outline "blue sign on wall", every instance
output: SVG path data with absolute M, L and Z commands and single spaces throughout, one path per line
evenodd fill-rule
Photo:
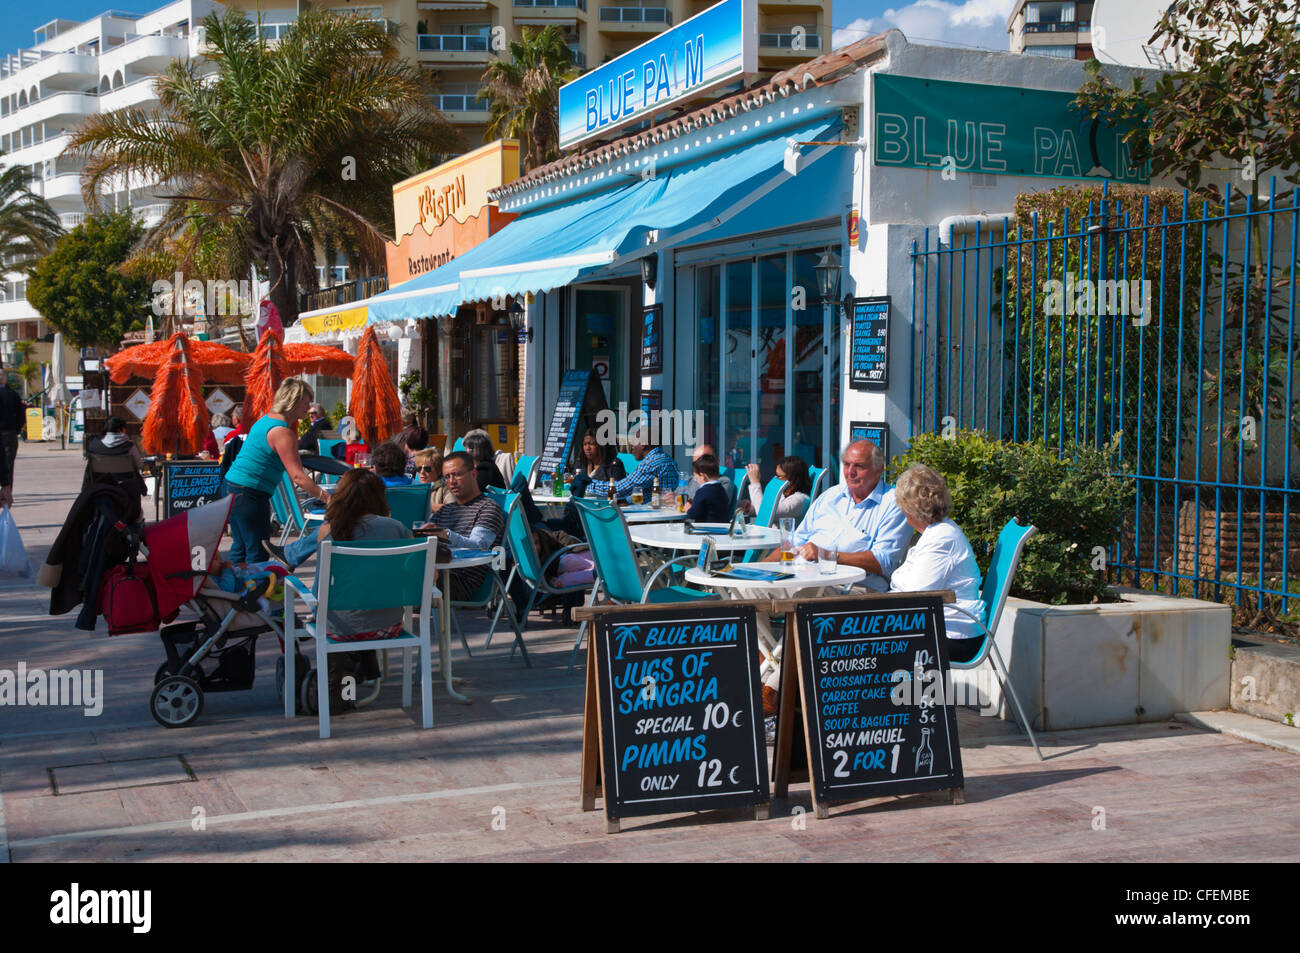
M 756 0 L 726 0 L 656 36 L 627 53 L 595 69 L 559 90 L 560 147 L 564 149 L 642 119 L 686 96 L 698 94 L 748 73 L 757 73 L 757 23 Z

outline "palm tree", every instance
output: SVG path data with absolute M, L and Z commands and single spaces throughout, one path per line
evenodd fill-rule
M 30 176 L 26 167 L 12 166 L 0 172 L 0 266 L 0 271 L 22 271 L 46 254 L 63 231 L 57 214 L 42 196 L 34 194 L 29 187 Z
M 478 95 L 489 102 L 489 119 L 485 138 L 493 139 L 501 137 L 518 139 L 523 147 L 523 171 L 527 172 L 559 156 L 558 95 L 560 87 L 581 75 L 559 26 L 551 25 L 540 31 L 522 27 L 522 40 L 509 42 L 509 61 L 502 59 L 489 65 L 482 78 L 485 88 Z
M 306 11 L 275 46 L 262 39 L 259 25 L 232 8 L 221 19 L 212 13 L 203 21 L 208 47 L 199 58 L 173 62 L 157 81 L 158 110 L 129 109 L 92 117 L 73 135 L 69 149 L 88 157 L 81 183 L 88 204 L 96 204 L 102 186 L 127 174 L 161 183 L 172 203 L 162 221 L 146 235 L 141 254 L 157 254 L 167 243 L 187 264 L 202 256 L 221 258 L 231 277 L 243 278 L 253 262 L 269 277 L 272 298 L 286 324 L 297 317 L 299 286 L 316 287 L 315 252 L 328 240 L 356 251 L 363 266 L 377 271 L 383 267 L 386 232 L 377 222 L 391 220 L 391 185 L 425 162 L 464 147 L 459 133 L 427 103 L 428 83 L 416 66 L 398 57 L 396 39 L 385 22 Z M 225 235 L 220 256 L 203 244 L 215 231 Z

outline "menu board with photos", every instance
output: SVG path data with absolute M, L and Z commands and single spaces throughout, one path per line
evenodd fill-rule
M 850 423 L 850 442 L 855 442 L 861 440 L 869 440 L 879 448 L 885 460 L 889 461 L 889 428 L 884 422 L 854 421 Z
M 595 619 L 584 730 L 584 763 L 594 757 L 597 743 L 607 819 L 615 824 L 622 817 L 749 806 L 765 817 L 770 799 L 761 694 L 760 661 L 753 605 L 714 604 L 677 609 L 651 607 L 602 613 Z
M 950 789 L 956 800 L 964 784 L 953 700 L 949 691 L 942 596 L 936 594 L 902 594 L 869 600 L 832 600 L 796 606 L 795 613 L 799 685 L 810 774 L 818 816 L 824 816 L 827 802 Z
M 852 305 L 852 331 L 850 361 L 850 386 L 857 390 L 884 390 L 888 384 L 888 353 L 890 296 L 855 298 Z
M 607 408 L 604 390 L 596 371 L 576 369 L 565 372 L 538 465 L 538 474 L 548 476 L 558 470 L 565 471 L 573 468 L 581 434 L 580 426 L 584 429 L 597 427 L 597 413 Z

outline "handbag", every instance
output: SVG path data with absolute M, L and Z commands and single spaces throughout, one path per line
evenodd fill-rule
M 4 505 L 0 510 L 0 575 L 10 575 L 24 577 L 30 576 L 32 569 L 17 527 L 8 505 Z

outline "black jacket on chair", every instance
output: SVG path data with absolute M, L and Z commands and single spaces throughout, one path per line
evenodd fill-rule
M 106 482 L 93 482 L 75 500 L 37 578 L 38 583 L 51 589 L 50 615 L 64 614 L 79 604 L 84 604 L 75 624 L 78 629 L 93 631 L 99 611 L 99 594 L 103 571 L 132 557 L 127 537 L 115 525 L 121 523 L 138 529 L 142 521 L 140 498 L 133 489 Z

